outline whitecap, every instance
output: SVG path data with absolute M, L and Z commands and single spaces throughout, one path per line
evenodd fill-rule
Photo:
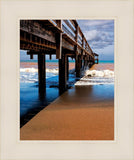
M 114 71 L 108 70 L 100 70 L 102 71 L 98 70 L 100 71 L 96 70 L 86 70 L 84 76 L 95 77 L 114 77 Z
M 113 84 L 114 82 L 114 71 L 108 70 L 100 70 L 102 71 L 98 70 L 86 70 L 83 77 L 78 81 L 75 83 L 75 86 L 88 85 L 93 85 L 108 84 Z
M 20 72 L 38 72 L 38 69 L 34 68 L 20 68 Z

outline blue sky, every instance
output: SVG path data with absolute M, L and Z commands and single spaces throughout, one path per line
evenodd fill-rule
M 79 20 L 77 21 L 88 42 L 90 46 L 95 53 L 99 54 L 99 59 L 102 60 L 114 60 L 114 20 Z M 22 60 L 28 60 L 29 58 L 25 51 L 21 51 L 20 58 Z M 34 59 L 38 58 L 36 57 L 38 56 L 34 56 Z M 55 58 L 55 56 L 52 57 Z
M 78 23 L 86 38 L 90 46 L 94 52 L 99 54 L 99 59 L 102 60 L 114 60 L 114 20 L 78 20 Z

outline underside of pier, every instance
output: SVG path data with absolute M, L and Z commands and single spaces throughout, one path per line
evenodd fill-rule
M 49 55 L 51 60 L 52 56 L 52 55 L 56 55 L 56 59 L 59 59 L 59 87 L 60 93 L 63 93 L 67 88 L 69 57 L 76 60 L 75 61 L 75 65 L 76 77 L 80 77 L 81 73 L 81 70 L 86 66 L 91 67 L 94 63 L 98 63 L 98 54 L 94 53 L 90 47 L 76 20 L 20 20 L 20 49 L 28 51 L 27 52 L 27 53 L 30 57 L 32 60 L 34 55 L 38 55 L 38 66 L 39 88 L 39 92 L 41 97 L 44 95 L 46 86 L 45 79 L 46 72 L 45 65 L 45 55 Z

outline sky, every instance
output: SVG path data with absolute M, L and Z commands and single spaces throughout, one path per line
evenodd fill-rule
M 105 60 L 103 61 L 109 60 L 113 61 L 114 59 L 114 20 L 77 20 L 77 21 L 89 44 L 93 51 L 94 52 L 98 54 L 99 54 L 99 60 Z M 28 60 L 29 58 L 29 57 L 26 53 L 26 51 L 20 51 L 20 59 L 23 60 Z M 34 59 L 38 58 L 36 57 L 38 56 L 34 56 Z M 53 59 L 55 59 L 55 56 L 53 56 Z M 48 55 L 46 59 L 50 58 L 48 57 Z
M 102 60 L 114 60 L 114 20 L 78 20 L 78 23 L 88 42 L 93 51 L 94 52 L 98 54 L 99 54 L 99 59 Z

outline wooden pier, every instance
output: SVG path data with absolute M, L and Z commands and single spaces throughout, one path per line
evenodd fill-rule
M 87 66 L 91 67 L 93 64 L 98 63 L 98 54 L 94 53 L 88 43 L 78 24 L 76 20 L 20 20 L 20 49 L 25 50 L 27 50 L 27 54 L 30 55 L 30 59 L 34 59 L 33 58 L 34 55 L 38 55 L 38 62 L 39 92 L 41 96 L 45 93 L 45 77 L 46 73 L 45 62 L 45 55 L 49 55 L 51 60 L 52 55 L 56 55 L 56 59 L 59 59 L 59 88 L 61 93 L 65 91 L 67 88 L 68 73 L 69 73 L 68 69 L 69 58 L 70 57 L 75 60 L 75 65 L 76 77 L 80 77 L 81 73 L 81 70 L 86 66 Z

